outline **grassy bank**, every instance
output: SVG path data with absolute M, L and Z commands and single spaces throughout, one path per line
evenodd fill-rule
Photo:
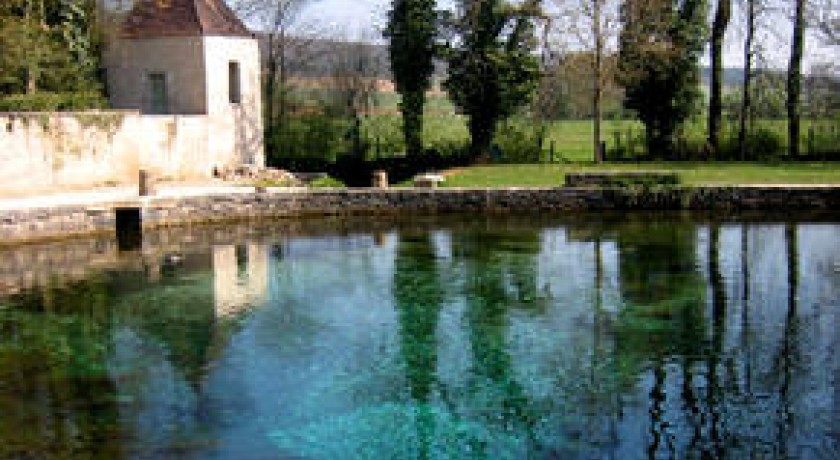
M 557 186 L 563 184 L 565 174 L 571 172 L 637 171 L 642 170 L 672 171 L 678 173 L 684 185 L 783 184 L 840 184 L 840 163 L 701 163 L 687 162 L 685 163 L 629 163 L 594 165 L 545 165 L 541 164 L 509 165 L 483 165 L 448 171 L 446 173 L 447 178 L 443 186 L 452 187 L 541 186 Z

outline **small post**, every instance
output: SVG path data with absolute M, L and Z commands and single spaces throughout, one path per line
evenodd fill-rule
M 153 186 L 150 173 L 146 170 L 141 169 L 139 172 L 139 176 L 138 191 L 140 196 L 146 196 L 154 194 Z
M 555 142 L 553 139 L 550 141 L 549 152 L 550 162 L 553 163 L 555 162 Z
M 377 170 L 373 172 L 372 183 L 372 187 L 382 189 L 389 188 L 388 180 L 387 171 L 383 170 Z

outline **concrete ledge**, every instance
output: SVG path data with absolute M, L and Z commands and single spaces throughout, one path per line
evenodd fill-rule
M 680 180 L 677 173 L 665 171 L 607 171 L 603 172 L 567 173 L 565 177 L 565 186 L 570 187 L 605 186 L 661 185 L 674 186 L 679 184 Z
M 93 233 L 113 233 L 115 229 L 115 211 L 116 207 L 137 206 L 141 211 L 143 228 L 149 228 L 232 221 L 254 221 L 263 219 L 321 215 L 355 215 L 477 213 L 510 213 L 525 212 L 558 213 L 577 211 L 691 210 L 738 211 L 820 210 L 840 213 L 840 186 L 707 186 L 709 187 L 594 188 L 416 189 L 343 189 L 300 191 L 278 191 L 185 196 L 147 197 L 137 200 L 115 200 L 109 203 L 97 202 L 87 206 L 61 206 L 0 211 L 0 244 L 16 244 L 27 241 L 60 238 Z

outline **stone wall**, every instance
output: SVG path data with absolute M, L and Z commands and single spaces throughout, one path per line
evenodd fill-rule
M 510 189 L 354 189 L 298 193 L 276 192 L 197 197 L 183 199 L 150 201 L 143 211 L 144 226 L 151 227 L 238 219 L 245 220 L 274 217 L 318 215 L 381 214 L 424 214 L 474 212 L 479 213 L 552 212 L 626 210 L 712 210 L 719 211 L 840 210 L 840 187 L 683 187 L 679 188 L 532 188 Z
M 121 206 L 141 208 L 144 229 L 215 222 L 250 221 L 272 218 L 324 215 L 413 215 L 455 213 L 514 213 L 523 212 L 560 213 L 578 211 L 691 210 L 709 210 L 719 214 L 726 212 L 808 210 L 836 213 L 840 208 L 840 187 L 716 187 L 652 189 L 543 188 L 539 189 L 361 189 L 311 191 L 270 190 L 262 193 L 241 193 L 178 198 L 147 197 L 131 203 L 115 203 L 111 206 L 54 208 L 41 210 L 5 211 L 0 214 L 0 242 L 11 243 L 35 239 L 58 238 L 89 233 L 113 233 L 115 226 L 114 207 Z

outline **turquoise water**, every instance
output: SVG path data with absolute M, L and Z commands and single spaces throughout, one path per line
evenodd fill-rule
M 603 459 L 801 459 L 840 458 L 840 224 L 823 221 L 733 220 L 718 222 L 698 217 L 632 214 L 625 217 L 510 218 L 480 217 L 402 223 L 338 230 L 331 221 L 313 231 L 289 233 L 277 227 L 249 236 L 146 247 L 141 253 L 112 253 L 108 242 L 70 268 L 49 263 L 49 271 L 6 283 L 0 302 L 0 458 L 5 459 Z M 4 252 L 3 257 L 20 257 L 23 248 Z

